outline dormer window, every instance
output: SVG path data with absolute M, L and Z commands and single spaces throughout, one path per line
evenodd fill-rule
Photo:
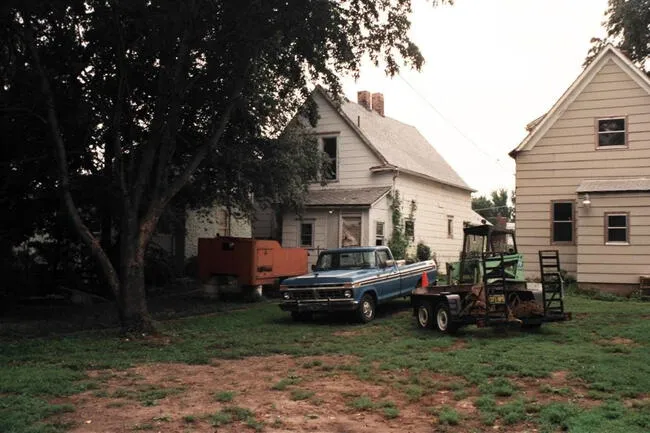
M 328 160 L 322 176 L 324 180 L 335 180 L 338 178 L 337 155 L 338 154 L 337 137 L 326 137 L 322 139 L 323 152 L 327 155 Z
M 597 121 L 598 147 L 618 147 L 627 145 L 626 136 L 626 119 L 622 117 L 615 118 L 599 119 Z

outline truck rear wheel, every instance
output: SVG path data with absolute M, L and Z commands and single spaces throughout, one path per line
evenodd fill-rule
M 375 316 L 376 304 L 373 296 L 369 294 L 365 294 L 361 299 L 359 306 L 357 310 L 357 317 L 359 321 L 363 323 L 367 323 L 373 320 Z
M 435 314 L 435 323 L 436 327 L 440 332 L 445 333 L 453 333 L 457 330 L 458 326 L 452 323 L 450 311 L 449 307 L 446 302 L 439 302 L 436 307 Z
M 434 317 L 432 305 L 429 301 L 419 301 L 416 312 L 416 317 L 418 326 L 423 329 L 429 328 L 433 328 L 434 324 L 433 317 Z
M 294 321 L 308 321 L 313 319 L 313 313 L 309 312 L 301 312 L 293 311 L 292 313 L 291 311 L 291 316 Z

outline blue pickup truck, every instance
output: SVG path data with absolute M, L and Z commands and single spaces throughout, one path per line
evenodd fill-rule
M 282 299 L 280 309 L 291 312 L 293 320 L 303 320 L 318 312 L 331 312 L 346 311 L 355 313 L 359 321 L 366 323 L 374 319 L 376 306 L 395 298 L 409 296 L 414 289 L 422 284 L 423 273 L 427 273 L 428 284 L 435 283 L 437 275 L 437 269 L 434 261 L 424 261 L 406 265 L 401 261 L 394 260 L 390 249 L 384 246 L 376 247 L 350 247 L 321 251 L 316 265 L 312 267 L 312 273 L 284 280 L 279 288 Z

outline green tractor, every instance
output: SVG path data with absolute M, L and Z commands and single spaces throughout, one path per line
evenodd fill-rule
M 506 281 L 511 284 L 521 283 L 525 289 L 525 281 L 523 269 L 523 255 L 517 251 L 515 235 L 513 230 L 502 229 L 489 225 L 465 227 L 464 232 L 463 248 L 459 262 L 447 263 L 447 274 L 448 284 L 477 284 L 483 280 L 483 269 L 487 268 L 487 273 L 495 273 L 502 260 Z

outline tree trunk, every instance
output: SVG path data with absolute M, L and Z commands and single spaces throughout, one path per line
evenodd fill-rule
M 118 301 L 118 307 L 121 325 L 123 333 L 135 334 L 154 333 L 155 329 L 152 319 L 149 313 L 146 298 L 144 271 L 145 267 L 145 250 L 139 246 L 137 225 L 134 217 L 125 216 L 125 222 L 122 227 L 120 261 L 120 295 Z

